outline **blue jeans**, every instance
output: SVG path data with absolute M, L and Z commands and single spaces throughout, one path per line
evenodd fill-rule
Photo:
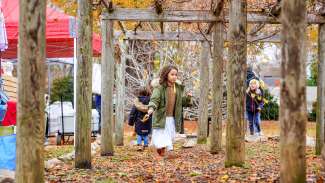
M 101 134 L 101 106 L 96 106 L 96 109 L 98 113 L 99 117 L 99 126 L 98 133 Z
M 142 143 L 142 139 L 144 142 L 144 146 L 148 146 L 149 142 L 149 138 L 148 135 L 137 135 L 137 145 L 141 145 Z
M 254 135 L 254 128 L 258 134 L 259 132 L 260 134 L 261 129 L 260 131 L 260 123 L 259 112 L 255 113 L 251 112 L 247 112 L 247 115 L 249 123 L 250 134 L 253 135 Z
M 261 112 L 259 112 L 255 115 L 257 115 L 257 119 L 259 128 L 259 132 L 261 132 L 260 126 L 261 122 Z M 257 131 L 257 127 L 255 125 L 254 127 L 256 127 L 253 129 Z

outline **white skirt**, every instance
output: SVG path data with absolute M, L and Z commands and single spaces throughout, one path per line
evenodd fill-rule
M 166 120 L 165 127 L 163 130 L 162 128 L 158 129 L 153 129 L 152 134 L 152 144 L 153 144 L 155 148 L 167 148 L 168 151 L 173 150 L 173 144 L 176 134 L 175 126 L 175 122 L 174 117 L 166 117 Z

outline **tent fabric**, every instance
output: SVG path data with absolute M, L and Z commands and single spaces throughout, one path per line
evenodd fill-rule
M 53 8 L 47 7 L 46 12 L 46 54 L 47 58 L 62 58 L 73 57 L 74 51 L 74 40 L 73 35 L 75 24 L 75 18 L 71 16 L 65 14 Z M 3 53 L 2 58 L 12 59 L 17 58 L 18 36 L 19 12 L 19 0 L 2 0 L 1 7 L 5 19 L 8 43 L 8 49 Z M 99 56 L 101 51 L 101 43 L 100 36 L 96 34 L 93 34 L 93 56 Z
M 10 99 L 7 103 L 7 111 L 3 121 L 2 120 L 2 125 L 5 126 L 7 126 L 16 125 L 17 111 L 17 107 L 16 107 L 17 105 L 15 101 L 10 101 Z
M 8 48 L 8 44 L 6 32 L 4 17 L 2 11 L 0 7 L 0 50 L 1 52 L 7 49 Z
M 15 170 L 16 168 L 16 163 L 15 165 L 16 159 L 16 135 L 14 134 L 12 135 L 4 136 L 0 136 L 0 169 Z

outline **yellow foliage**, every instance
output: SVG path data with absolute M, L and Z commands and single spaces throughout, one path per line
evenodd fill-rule
M 125 8 L 146 8 L 150 7 L 153 3 L 153 0 L 113 0 L 113 4 L 118 7 Z M 72 16 L 76 16 L 77 14 L 77 0 L 50 0 L 54 5 L 61 9 L 67 14 Z M 94 6 L 93 13 L 93 24 L 94 32 L 100 32 L 100 16 L 103 10 L 104 12 L 105 10 L 106 9 L 102 6 Z M 127 22 L 125 23 L 126 29 L 133 29 L 137 23 L 135 22 Z M 116 26 L 117 30 L 118 29 L 120 27 Z
M 317 42 L 318 38 L 318 26 L 314 25 L 313 26 L 309 26 L 308 29 L 308 36 L 310 41 L 314 43 Z
M 130 8 L 146 8 L 152 5 L 153 4 L 153 0 L 113 0 L 113 4 L 119 6 L 117 7 Z

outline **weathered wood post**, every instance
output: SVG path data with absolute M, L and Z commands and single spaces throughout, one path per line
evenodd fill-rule
M 209 84 L 209 72 L 210 52 L 210 46 L 208 42 L 209 41 L 204 41 L 202 42 L 201 43 L 202 47 L 201 51 L 200 72 L 200 96 L 199 107 L 198 136 L 197 143 L 200 144 L 205 144 L 207 141 L 207 135 L 208 115 L 208 104 Z
M 207 135 L 208 119 L 208 109 L 209 81 L 209 67 L 210 55 L 209 57 L 210 51 L 210 46 L 208 42 L 206 41 L 202 41 L 201 44 L 202 46 L 201 51 L 200 72 L 200 85 L 201 91 L 200 89 L 199 114 L 199 119 L 198 124 L 199 122 L 198 130 L 198 134 L 197 143 L 200 144 L 205 144 L 207 141 L 208 133 Z
M 229 60 L 227 63 L 227 119 L 226 142 L 226 159 L 225 163 L 226 167 L 231 166 L 243 166 L 245 159 L 245 145 L 244 141 L 245 133 L 245 122 L 244 113 L 245 95 L 246 83 L 245 85 L 247 64 L 246 65 L 247 47 L 247 17 L 246 0 L 230 0 L 229 25 Z
M 306 103 L 306 71 L 305 67 L 306 57 L 305 41 L 306 37 L 306 28 L 307 24 L 306 19 L 306 0 L 282 0 L 282 5 L 281 22 L 283 27 L 282 30 L 282 57 L 281 70 L 282 80 L 281 84 L 280 117 L 280 124 L 281 128 L 280 135 L 280 182 L 288 183 L 291 182 L 306 182 L 306 164 L 305 153 L 307 112 Z
M 114 56 L 113 33 L 113 20 L 102 20 L 101 31 L 102 29 L 102 43 L 101 78 L 101 122 L 102 126 L 101 133 L 101 156 L 111 156 L 114 154 L 113 133 L 114 132 L 113 125 L 114 114 L 113 113 L 113 101 L 114 79 L 115 65 Z
M 324 81 L 325 73 L 325 24 L 319 24 L 318 43 L 318 68 L 317 89 L 317 104 L 316 125 L 316 154 L 320 156 L 325 140 L 324 135 L 325 137 L 325 127 L 324 123 L 325 117 L 325 79 Z
M 224 37 L 224 29 L 223 22 L 218 21 L 215 25 L 213 34 L 213 38 L 212 71 L 213 69 L 212 76 L 212 119 L 211 124 L 210 147 L 210 152 L 213 154 L 220 152 L 222 148 L 222 114 L 223 92 L 224 81 L 223 76 L 223 70 L 224 66 L 223 61 Z
M 77 19 L 78 23 L 77 42 L 77 58 L 78 62 L 77 67 L 76 97 L 76 102 L 75 106 L 76 110 L 75 116 L 76 120 L 75 135 L 75 167 L 80 168 L 91 169 L 91 122 L 92 86 L 92 1 L 86 0 L 78 0 L 78 8 Z
M 46 1 L 28 0 L 20 0 L 19 3 L 20 14 L 19 23 L 18 74 L 18 111 L 17 134 L 16 166 L 15 181 L 18 183 L 25 183 L 44 182 L 44 157 L 43 153 L 44 135 L 44 126 L 45 118 L 44 113 L 45 103 L 44 99 L 45 85 L 45 29 Z
M 125 76 L 126 60 L 125 53 L 126 45 L 125 47 L 126 41 L 124 41 L 121 46 L 121 58 L 118 62 L 117 60 L 116 69 L 116 84 L 117 90 L 116 95 L 117 97 L 116 104 L 115 133 L 115 145 L 119 146 L 123 146 L 124 126 L 125 118 L 124 120 L 125 114 Z

